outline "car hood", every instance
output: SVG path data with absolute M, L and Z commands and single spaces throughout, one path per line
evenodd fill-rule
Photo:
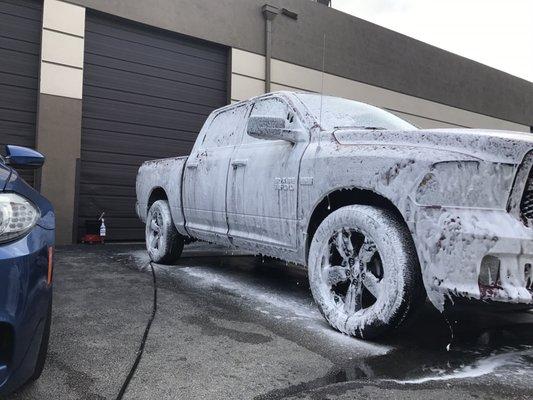
M 395 146 L 421 147 L 441 151 L 449 151 L 488 161 L 511 164 L 519 164 L 527 152 L 533 149 L 533 135 L 521 132 L 473 129 L 435 129 L 404 131 L 366 130 L 358 130 L 342 129 L 334 132 L 334 136 L 341 145 L 361 145 L 365 144 Z

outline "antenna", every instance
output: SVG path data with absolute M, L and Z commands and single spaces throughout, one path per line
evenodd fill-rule
M 319 123 L 322 128 L 322 115 L 323 107 L 324 85 L 325 66 L 326 44 L 326 33 L 324 33 L 323 38 L 323 42 L 322 63 L 322 73 L 321 77 L 320 108 Z

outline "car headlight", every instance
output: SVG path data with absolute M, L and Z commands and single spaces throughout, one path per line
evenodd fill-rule
M 414 198 L 418 204 L 425 206 L 453 206 L 477 208 L 505 209 L 513 181 L 516 168 L 512 165 L 480 161 L 448 161 L 434 164 L 419 184 Z
M 39 210 L 27 199 L 19 195 L 12 193 L 0 193 L 0 242 L 4 242 L 12 240 L 23 235 L 34 227 L 40 215 Z

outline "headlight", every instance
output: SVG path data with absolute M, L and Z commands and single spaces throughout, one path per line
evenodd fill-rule
M 437 163 L 432 166 L 430 170 L 423 178 L 416 192 L 415 199 L 418 204 L 425 206 L 450 206 L 497 209 L 505 209 L 513 181 L 516 167 L 512 165 L 478 161 L 451 161 Z
M 26 233 L 35 226 L 40 214 L 38 209 L 28 200 L 21 196 L 13 193 L 0 193 L 0 242 L 6 242 L 21 236 Z

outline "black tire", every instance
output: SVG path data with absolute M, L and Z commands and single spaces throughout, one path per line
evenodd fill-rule
M 40 346 L 37 360 L 35 368 L 33 373 L 28 382 L 29 383 L 33 382 L 39 379 L 44 369 L 45 364 L 47 356 L 50 336 L 52 315 L 52 300 L 50 300 L 47 316 L 43 333 Z
M 334 211 L 320 224 L 311 242 L 308 265 L 310 286 L 315 300 L 321 312 L 332 327 L 348 335 L 366 339 L 372 339 L 382 336 L 399 327 L 425 299 L 425 293 L 419 263 L 411 235 L 407 228 L 392 212 L 374 207 L 361 205 L 352 205 Z
M 184 247 L 185 238 L 178 233 L 173 222 L 168 201 L 164 200 L 158 200 L 153 203 L 148 212 L 146 223 L 146 247 L 151 260 L 154 262 L 164 264 L 172 264 L 180 257 Z

